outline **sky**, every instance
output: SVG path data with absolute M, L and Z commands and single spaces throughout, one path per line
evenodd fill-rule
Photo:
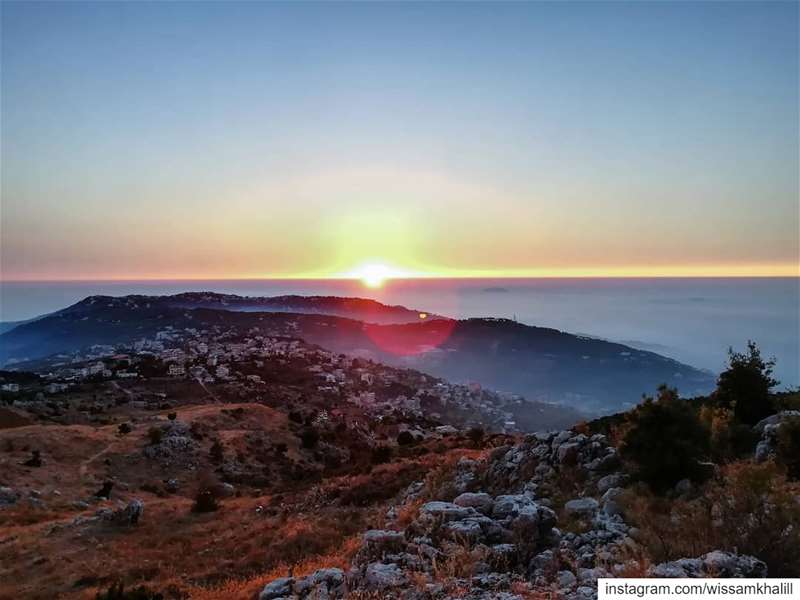
M 2 236 L 1 277 L 6 280 L 375 276 L 788 275 L 800 275 L 798 180 L 798 4 L 793 2 L 565 3 L 2 3 Z

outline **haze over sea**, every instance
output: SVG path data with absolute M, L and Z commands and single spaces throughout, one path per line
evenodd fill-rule
M 285 294 L 359 296 L 459 318 L 474 317 L 516 318 L 519 322 L 598 337 L 657 352 L 689 364 L 717 372 L 725 365 L 727 347 L 742 349 L 750 338 L 759 344 L 764 355 L 777 358 L 776 373 L 784 388 L 800 386 L 800 278 L 558 278 L 550 279 L 400 279 L 387 281 L 379 288 L 368 288 L 357 280 L 231 280 L 31 282 L 4 282 L 0 287 L 0 321 L 20 321 L 61 309 L 89 295 L 170 294 L 193 290 L 268 296 Z

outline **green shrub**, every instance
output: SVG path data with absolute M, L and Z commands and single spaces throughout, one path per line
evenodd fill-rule
M 148 431 L 148 438 L 151 445 L 157 445 L 162 441 L 163 437 L 163 430 L 159 427 L 151 427 Z
M 793 417 L 781 423 L 777 433 L 777 437 L 776 458 L 777 462 L 785 467 L 788 477 L 795 480 L 800 480 L 800 417 Z
M 715 462 L 726 463 L 745 457 L 752 456 L 753 450 L 759 441 L 760 435 L 753 427 L 741 423 L 736 420 L 731 410 L 712 405 L 705 405 L 700 410 L 700 420 L 711 430 L 711 456 Z
M 392 447 L 380 445 L 373 449 L 371 457 L 371 462 L 374 464 L 382 464 L 386 463 L 390 461 L 392 456 Z
M 467 434 L 467 438 L 469 439 L 473 446 L 477 448 L 481 446 L 483 440 L 485 435 L 485 430 L 481 427 L 473 427 L 468 430 Z
M 217 500 L 216 495 L 213 490 L 206 488 L 201 488 L 198 492 L 195 498 L 195 502 L 192 508 L 192 512 L 202 513 L 213 512 L 219 509 L 219 504 Z
M 769 390 L 780 382 L 771 377 L 775 364 L 774 360 L 764 360 L 757 345 L 749 340 L 747 353 L 739 353 L 729 348 L 729 366 L 719 377 L 714 397 L 718 406 L 732 410 L 736 419 L 741 423 L 753 425 L 776 411 Z
M 397 441 L 398 445 L 403 446 L 412 445 L 415 443 L 415 439 L 412 433 L 406 430 L 400 432 L 397 437 Z
M 319 441 L 319 433 L 313 428 L 309 427 L 304 429 L 300 436 L 301 440 L 302 447 L 305 449 L 311 449 L 316 447 Z
M 679 399 L 676 390 L 661 385 L 656 400 L 649 398 L 632 413 L 630 427 L 624 438 L 621 453 L 624 458 L 634 463 L 637 476 L 659 494 L 673 487 L 679 481 L 686 478 L 696 482 L 701 481 L 708 477 L 708 469 L 700 463 L 708 456 L 710 449 L 710 432 L 702 422 L 689 402 Z

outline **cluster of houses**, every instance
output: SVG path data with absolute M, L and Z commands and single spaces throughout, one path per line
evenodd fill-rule
M 474 414 L 478 420 L 500 430 L 515 431 L 516 425 L 507 407 L 522 400 L 518 397 L 486 391 L 476 384 L 462 385 L 453 384 L 410 370 L 397 369 L 367 360 L 327 351 L 293 338 L 264 335 L 252 330 L 243 336 L 235 330 L 178 330 L 168 326 L 152 339 L 142 339 L 124 346 L 93 346 L 83 353 L 51 362 L 48 371 L 40 374 L 47 383 L 43 391 L 49 394 L 64 392 L 77 383 L 95 380 L 131 379 L 144 376 L 144 365 L 149 364 L 149 376 L 192 379 L 207 384 L 238 384 L 257 388 L 266 384 L 262 370 L 265 366 L 303 369 L 310 377 L 316 392 L 322 396 L 330 395 L 359 407 L 378 420 L 396 411 L 413 416 L 437 417 L 436 411 Z M 18 384 L 6 383 L 1 389 L 7 392 L 19 391 Z M 405 392 L 392 393 L 386 391 L 396 388 Z

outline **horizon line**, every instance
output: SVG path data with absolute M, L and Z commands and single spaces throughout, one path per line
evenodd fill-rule
M 386 277 L 385 283 L 409 280 L 464 280 L 564 280 L 599 279 L 800 279 L 800 272 L 793 274 L 695 274 L 597 274 L 575 275 L 419 275 L 400 277 Z M 94 278 L 34 279 L 0 279 L 0 284 L 43 283 L 121 283 L 144 282 L 191 282 L 294 281 L 362 282 L 361 278 L 353 276 L 262 276 L 212 277 L 148 277 Z

